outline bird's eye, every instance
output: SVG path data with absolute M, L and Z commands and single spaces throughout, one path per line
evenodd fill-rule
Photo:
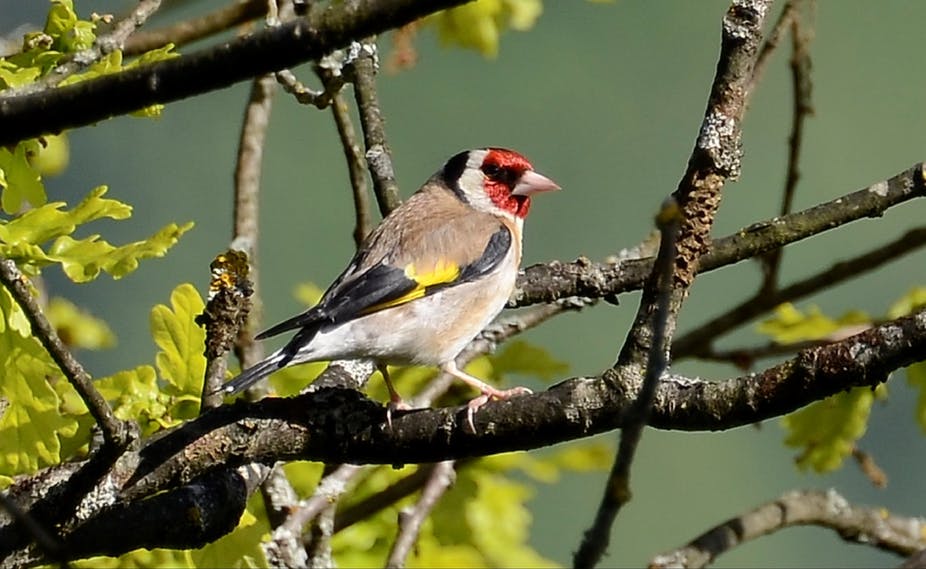
M 494 164 L 485 164 L 482 169 L 483 173 L 490 179 L 498 179 L 502 173 L 502 169 L 498 166 Z

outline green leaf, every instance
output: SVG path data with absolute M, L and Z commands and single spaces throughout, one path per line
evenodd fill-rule
M 146 240 L 117 247 L 101 240 L 95 235 L 79 240 L 69 236 L 78 226 L 102 218 L 125 219 L 131 216 L 131 207 L 118 201 L 103 198 L 107 188 L 101 186 L 92 191 L 78 206 L 71 210 L 63 210 L 65 203 L 55 202 L 31 210 L 8 222 L 0 221 L 0 255 L 16 260 L 26 274 L 35 275 L 47 264 L 60 263 L 66 275 L 76 282 L 85 282 L 96 278 L 102 270 L 118 279 L 135 270 L 141 259 L 163 256 L 177 241 L 181 235 L 192 227 L 192 222 L 181 226 L 170 224 Z M 54 241 L 47 252 L 39 245 L 53 239 Z
M 307 498 L 313 494 L 322 474 L 323 466 L 321 463 L 306 461 L 292 461 L 286 463 L 282 466 L 287 478 L 297 495 L 301 499 Z
M 169 412 L 171 398 L 159 388 L 154 367 L 143 365 L 130 370 L 121 371 L 96 381 L 96 387 L 105 399 L 109 401 L 119 419 L 138 422 L 144 436 L 148 436 L 160 430 L 178 424 L 181 420 L 170 417 Z
M 784 303 L 776 308 L 774 317 L 763 321 L 758 327 L 759 332 L 769 336 L 776 342 L 780 344 L 789 344 L 802 341 L 823 339 L 847 327 L 870 324 L 871 320 L 866 314 L 860 311 L 852 311 L 848 312 L 838 319 L 833 319 L 823 314 L 818 307 L 812 306 L 807 313 L 803 313 L 790 303 Z
M 88 21 L 79 20 L 76 14 L 71 0 L 53 0 L 46 21 L 44 33 L 55 39 L 54 47 L 63 52 L 73 52 L 90 48 L 95 40 L 95 24 Z
M 97 350 L 111 347 L 115 345 L 115 336 L 105 321 L 94 317 L 62 297 L 54 297 L 49 301 L 45 311 L 47 317 L 66 346 Z
M 439 40 L 446 45 L 454 45 L 477 50 L 485 57 L 492 58 L 497 57 L 500 34 L 507 28 L 523 31 L 532 28 L 542 11 L 542 0 L 479 0 L 467 4 L 437 13 L 426 21 L 436 23 Z
M 156 344 L 161 350 L 156 357 L 156 364 L 161 377 L 173 388 L 176 395 L 200 396 L 204 379 L 206 361 L 204 356 L 205 332 L 195 321 L 196 316 L 203 312 L 205 305 L 199 294 L 191 284 L 181 284 L 170 294 L 171 306 L 157 305 L 152 309 L 150 320 L 152 334 Z
M 926 433 L 926 362 L 920 362 L 911 365 L 906 368 L 907 379 L 910 385 L 918 391 L 918 395 L 916 405 L 916 418 L 922 430 Z
M 193 563 L 190 550 L 151 549 L 137 549 L 117 557 L 108 557 L 102 556 L 79 560 L 70 563 L 76 568 L 81 569 L 152 569 L 156 568 L 173 569 L 194 569 L 198 566 Z
M 67 135 L 61 134 L 59 135 L 46 135 L 37 140 L 39 143 L 36 152 L 28 157 L 33 168 L 42 176 L 54 176 L 60 174 L 67 167 L 69 160 L 69 147 Z
M 895 302 L 888 310 L 888 318 L 894 319 L 909 315 L 923 307 L 926 306 L 926 287 L 920 286 L 912 289 L 906 294 Z
M 796 460 L 798 467 L 802 469 L 811 468 L 819 473 L 829 472 L 839 468 L 852 451 L 856 442 L 865 432 L 871 407 L 876 397 L 886 395 L 886 387 L 882 385 L 875 390 L 867 387 L 859 387 L 824 399 L 786 416 L 781 421 L 788 434 L 784 443 L 803 450 Z
M 18 306 L 5 288 L 0 287 L 0 307 L 5 325 L 0 333 L 0 367 L 4 374 L 0 386 L 0 398 L 6 401 L 6 408 L 0 418 L 0 475 L 9 476 L 33 472 L 41 468 L 62 462 L 60 438 L 72 437 L 78 426 L 74 418 L 64 416 L 59 409 L 61 401 L 49 381 L 64 381 L 58 369 L 40 343 L 29 334 L 22 334 L 16 321 L 20 319 Z
M 477 468 L 467 468 L 459 472 L 455 483 L 435 509 L 433 515 L 433 533 L 443 547 L 471 545 L 482 557 L 486 566 L 495 567 L 551 567 L 556 565 L 536 553 L 528 544 L 531 515 L 525 504 L 534 492 L 524 484 L 515 482 L 502 475 Z M 415 564 L 422 567 L 430 564 L 432 560 L 416 556 Z
M 144 241 L 140 241 L 117 247 L 99 239 L 97 234 L 81 240 L 76 240 L 68 236 L 59 237 L 49 250 L 49 257 L 60 262 L 66 275 L 75 282 L 87 282 L 96 278 L 101 271 L 105 271 L 115 279 L 121 278 L 137 269 L 140 259 L 161 257 L 178 241 L 180 236 L 193 227 L 192 222 L 181 226 L 171 223 Z
M 33 82 L 40 76 L 41 70 L 37 67 L 21 67 L 8 60 L 0 58 L 0 90 L 19 87 Z
M 99 186 L 93 190 L 72 210 L 61 210 L 67 205 L 63 202 L 54 202 L 31 210 L 6 223 L 0 223 L 0 242 L 11 245 L 23 243 L 38 244 L 73 233 L 77 226 L 103 218 L 121 220 L 129 218 L 132 212 L 132 207 L 119 201 L 103 198 L 107 191 L 106 186 Z
M 516 340 L 506 344 L 502 351 L 489 357 L 495 376 L 501 378 L 512 373 L 526 375 L 547 381 L 558 378 L 569 371 L 569 365 L 551 356 L 546 350 L 520 340 Z
M 5 213 L 12 214 L 18 213 L 26 201 L 35 208 L 44 205 L 47 199 L 44 186 L 38 173 L 29 162 L 27 155 L 28 140 L 16 145 L 12 151 L 4 147 L 0 147 L 0 170 L 3 174 L 2 181 L 3 187 L 0 205 Z

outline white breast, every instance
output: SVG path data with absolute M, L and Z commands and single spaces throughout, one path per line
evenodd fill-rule
M 294 359 L 293 363 L 323 360 L 364 358 L 373 358 L 385 363 L 400 364 L 436 365 L 452 360 L 504 307 L 515 285 L 520 254 L 517 246 L 513 248 L 494 271 L 476 281 L 457 285 L 396 307 L 387 309 L 338 325 L 321 329 L 309 345 L 301 349 Z

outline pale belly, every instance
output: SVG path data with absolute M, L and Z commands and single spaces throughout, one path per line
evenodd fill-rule
M 516 270 L 500 271 L 485 277 L 488 281 L 461 284 L 399 306 L 371 314 L 337 326 L 322 328 L 309 344 L 299 351 L 293 363 L 321 360 L 366 358 L 373 358 L 385 363 L 400 364 L 438 365 L 451 360 L 503 309 L 515 284 Z

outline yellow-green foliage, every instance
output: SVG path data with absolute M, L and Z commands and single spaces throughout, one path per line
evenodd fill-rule
M 786 445 L 802 449 L 796 460 L 801 469 L 811 469 L 820 473 L 838 469 L 852 452 L 857 442 L 865 433 L 874 400 L 887 397 L 887 386 L 883 384 L 874 389 L 860 386 L 814 403 L 783 418 L 782 425 L 787 433 L 785 440 Z M 830 338 L 857 333 L 872 320 L 861 311 L 851 311 L 837 319 L 826 316 L 816 307 L 812 307 L 805 313 L 788 303 L 777 307 L 775 316 L 759 324 L 759 330 L 781 344 Z M 918 363 L 907 368 L 908 381 L 920 391 L 917 406 L 917 417 L 921 426 L 926 430 L 926 364 Z M 914 289 L 893 305 L 888 312 L 887 318 L 898 318 L 926 305 L 926 288 L 920 287 Z
M 486 57 L 497 57 L 500 34 L 509 28 L 520 31 L 531 29 L 544 9 L 541 0 L 478 0 L 464 5 L 437 13 L 428 19 L 436 25 L 441 42 L 448 45 L 456 45 L 477 50 Z
M 926 432 L 926 360 L 906 367 L 908 383 L 918 391 L 916 406 L 916 418 L 921 428 Z M 914 288 L 891 306 L 888 312 L 888 318 L 897 318 L 911 314 L 926 307 L 926 286 Z

